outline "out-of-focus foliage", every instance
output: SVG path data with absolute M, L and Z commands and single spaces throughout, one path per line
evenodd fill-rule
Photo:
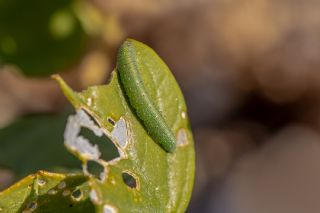
M 0 178 L 0 190 L 19 178 L 42 169 L 53 171 L 66 171 L 79 168 L 79 164 L 72 155 L 68 155 L 62 143 L 56 143 L 63 140 L 63 131 L 66 119 L 71 110 L 66 110 L 62 112 L 65 107 L 63 96 L 58 87 L 53 81 L 48 79 L 49 74 L 66 71 L 75 85 L 86 84 L 87 79 L 91 84 L 95 83 L 90 76 L 95 76 L 95 81 L 104 82 L 109 60 L 101 52 L 98 63 L 95 59 L 98 51 L 93 51 L 82 64 L 78 62 L 86 51 L 90 39 L 80 20 L 79 7 L 83 6 L 80 19 L 86 19 L 92 13 L 98 13 L 93 9 L 89 10 L 83 1 L 64 0 L 48 1 L 33 0 L 29 1 L 15 0 L 2 0 L 0 4 L 0 64 L 11 64 L 21 69 L 2 67 L 0 93 L 0 173 L 9 171 L 11 179 L 8 183 Z M 115 155 L 116 151 L 111 144 L 101 147 L 108 159 Z M 59 112 L 56 113 L 37 115 L 41 107 L 43 112 Z M 83 65 L 81 69 L 72 68 L 75 63 Z M 33 114 L 20 118 L 20 116 L 31 112 Z M 91 137 L 90 133 L 82 132 L 86 136 Z M 98 138 L 93 138 L 97 143 L 101 143 Z M 89 15 L 85 11 L 92 11 Z M 100 63 L 105 67 L 100 68 Z M 77 82 L 82 77 L 81 82 Z
M 63 169 L 67 168 L 72 169 L 79 168 L 79 164 L 75 158 L 68 153 L 62 143 L 64 128 L 67 116 L 72 110 L 68 110 L 60 115 L 38 115 L 28 116 L 19 120 L 12 125 L 6 128 L 0 129 L 0 165 L 13 171 L 19 177 L 25 176 L 31 173 L 33 173 L 39 170 L 49 170 L 53 171 L 57 169 Z
M 73 0 L 58 0 L 52 1 L 32 0 L 28 1 L 20 0 L 0 0 L 0 63 L 9 63 L 18 65 L 25 74 L 30 75 L 44 76 L 56 72 L 67 66 L 72 65 L 79 56 L 83 53 L 87 38 L 78 20 L 72 7 Z

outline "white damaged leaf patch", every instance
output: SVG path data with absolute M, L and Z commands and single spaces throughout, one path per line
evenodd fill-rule
M 117 144 L 118 142 L 118 144 L 121 148 L 125 148 L 127 144 L 127 129 L 125 120 L 123 118 L 119 118 L 121 119 L 116 123 L 114 128 L 111 134 L 112 138 L 113 139 L 114 139 Z
M 124 150 L 127 144 L 128 139 L 128 135 L 127 126 L 125 121 L 122 117 L 115 124 L 114 128 L 111 133 L 95 124 L 95 123 L 90 117 L 84 110 L 80 109 L 76 113 L 75 115 L 70 115 L 68 119 L 64 135 L 65 146 L 73 153 L 80 158 L 83 162 L 84 173 L 88 175 L 87 166 L 87 161 L 91 160 L 96 162 L 104 166 L 122 159 L 126 157 Z M 80 135 L 80 133 L 82 126 L 92 131 L 96 136 L 101 137 L 105 134 L 115 144 L 119 151 L 120 157 L 107 162 L 101 158 L 101 153 L 97 144 L 93 145 L 88 139 Z M 102 177 L 106 175 L 103 171 Z
M 103 130 L 97 126 L 95 124 L 90 118 L 83 110 L 79 110 L 75 115 L 70 115 L 68 119 L 64 135 L 65 146 L 77 155 L 85 159 L 90 160 L 96 160 L 96 161 L 100 158 L 101 154 L 97 145 L 92 145 L 89 140 L 80 135 L 81 127 L 85 127 L 93 131 L 96 136 L 101 137 L 103 134 Z

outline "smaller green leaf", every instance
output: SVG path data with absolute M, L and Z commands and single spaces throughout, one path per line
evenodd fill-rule
M 89 187 L 87 182 L 87 178 L 79 174 L 67 174 L 69 175 L 39 171 L 38 173 L 28 176 L 19 182 L 4 191 L 0 192 L 0 212 L 10 213 L 21 212 L 27 213 L 34 212 L 39 212 L 43 213 L 50 212 L 94 212 L 94 207 L 89 198 Z

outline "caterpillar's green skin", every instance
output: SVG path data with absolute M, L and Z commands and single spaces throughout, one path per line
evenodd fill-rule
M 134 40 L 126 40 L 120 48 L 118 53 L 117 68 L 123 87 L 131 105 L 135 110 L 137 115 L 143 123 L 148 133 L 152 138 L 156 142 L 166 151 L 171 153 L 175 151 L 176 145 L 176 141 L 175 137 L 161 114 L 152 101 L 146 90 L 139 71 L 142 67 L 139 63 L 139 59 L 137 58 L 136 49 L 133 44 Z

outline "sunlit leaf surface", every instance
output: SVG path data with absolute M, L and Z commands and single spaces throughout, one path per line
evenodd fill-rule
M 94 212 L 94 207 L 89 198 L 89 187 L 86 181 L 86 177 L 82 175 L 67 175 L 51 173 L 41 171 L 33 175 L 30 175 L 11 187 L 0 193 L 0 212 L 4 212 L 8 213 L 15 212 L 22 212 L 26 213 L 35 212 L 53 212 Z

